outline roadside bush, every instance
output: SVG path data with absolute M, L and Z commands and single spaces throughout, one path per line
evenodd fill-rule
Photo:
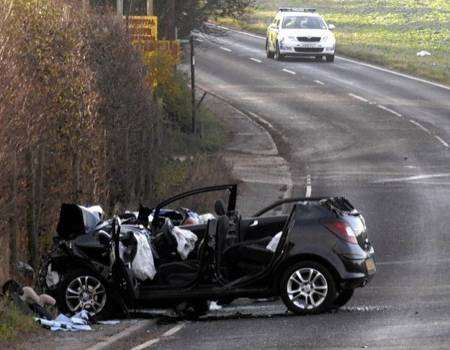
M 222 140 L 220 127 L 211 115 L 202 111 L 199 116 L 210 136 L 201 138 L 190 134 L 190 94 L 185 82 L 176 72 L 174 60 L 162 52 L 145 57 L 131 45 L 123 23 L 117 16 L 80 10 L 77 4 L 64 0 L 0 0 L 0 127 L 0 248 L 0 284 L 5 280 L 17 260 L 29 261 L 34 267 L 38 267 L 40 254 L 47 249 L 51 241 L 61 203 L 66 202 L 101 204 L 108 213 L 142 203 L 150 205 L 170 192 L 185 189 L 189 186 L 212 184 L 225 176 L 217 160 L 212 162 L 203 152 L 216 151 Z M 194 160 L 172 170 L 180 174 L 182 181 L 166 176 L 173 155 L 193 155 Z M 216 171 L 221 177 L 213 176 Z

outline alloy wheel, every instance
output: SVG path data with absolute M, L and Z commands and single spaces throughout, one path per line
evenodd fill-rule
M 65 295 L 66 303 L 70 310 L 70 311 L 75 313 L 84 310 L 88 310 L 97 314 L 101 312 L 105 306 L 107 294 L 104 285 L 96 278 L 92 276 L 86 275 L 77 277 L 71 281 L 67 287 Z
M 301 309 L 308 310 L 312 310 L 320 306 L 326 299 L 328 291 L 328 284 L 326 278 L 321 272 L 314 268 L 308 267 L 301 268 L 293 272 L 291 276 L 290 276 L 286 285 L 288 297 L 294 305 Z

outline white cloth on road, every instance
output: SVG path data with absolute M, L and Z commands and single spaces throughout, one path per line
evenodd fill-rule
M 47 320 L 39 318 L 35 318 L 36 321 L 45 328 L 47 328 L 53 331 L 91 331 L 92 329 L 88 322 L 89 318 L 88 311 L 84 310 L 71 317 L 66 316 L 61 314 L 54 320 Z

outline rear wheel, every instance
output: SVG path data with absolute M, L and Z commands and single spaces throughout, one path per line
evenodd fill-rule
M 330 63 L 333 62 L 334 62 L 334 60 L 335 56 L 333 55 L 327 55 L 326 57 L 326 61 Z
M 311 261 L 304 261 L 293 265 L 286 270 L 281 280 L 280 291 L 281 298 L 288 309 L 293 312 L 300 315 L 313 314 L 317 314 L 329 309 L 336 297 L 335 281 L 329 271 L 321 264 Z
M 351 299 L 354 293 L 354 290 L 352 289 L 345 289 L 341 291 L 340 291 L 337 296 L 333 303 L 333 307 L 336 308 L 336 309 L 341 307 L 348 303 Z

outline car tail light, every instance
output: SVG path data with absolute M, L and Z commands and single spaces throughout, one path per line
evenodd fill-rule
M 340 238 L 344 240 L 349 243 L 358 244 L 356 236 L 353 230 L 349 225 L 342 221 L 334 221 L 325 223 L 324 224 L 329 230 Z

